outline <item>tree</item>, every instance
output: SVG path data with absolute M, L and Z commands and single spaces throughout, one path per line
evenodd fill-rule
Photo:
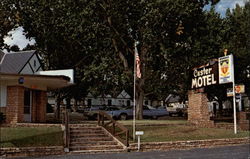
M 18 17 L 14 15 L 12 16 L 13 15 L 9 12 L 11 11 L 5 10 L 4 5 L 5 7 L 6 3 L 5 1 L 2 2 L 1 0 L 0 5 L 0 27 L 1 25 L 0 30 L 0 48 L 2 49 L 7 47 L 4 43 L 4 37 L 7 36 L 8 32 L 12 30 L 15 26 L 13 21 L 17 21 L 18 19 Z
M 97 94 L 103 94 L 111 90 L 116 91 L 120 89 L 131 89 L 133 84 L 134 50 L 134 42 L 139 41 L 138 49 L 141 62 L 141 68 L 142 77 L 136 79 L 136 88 L 137 118 L 142 120 L 143 106 L 143 100 L 145 96 L 156 98 L 163 98 L 166 92 L 180 93 L 184 96 L 188 87 L 187 81 L 189 77 L 188 73 L 191 68 L 195 66 L 208 57 L 214 57 L 209 54 L 208 45 L 204 39 L 208 40 L 203 31 L 207 31 L 204 16 L 203 7 L 211 1 L 207 0 L 160 0 L 156 1 L 112 0 L 103 1 L 99 0 L 88 1 L 84 0 L 72 1 L 29 0 L 30 1 L 3 0 L 5 9 L 20 17 L 19 25 L 24 27 L 27 37 L 34 37 L 37 43 L 36 45 L 45 61 L 46 68 L 55 69 L 74 68 L 76 71 L 77 83 L 87 89 Z M 196 60 L 197 57 L 201 58 L 201 61 Z
M 16 45 L 14 45 L 10 47 L 10 50 L 16 52 L 20 51 L 20 48 Z
M 235 68 L 235 76 L 236 84 L 245 84 L 246 86 L 246 92 L 250 97 L 250 89 L 249 91 L 250 83 L 250 67 L 249 63 L 250 55 L 250 29 L 249 31 L 250 25 L 250 2 L 246 2 L 244 7 L 241 7 L 237 4 L 235 9 L 231 10 L 233 11 L 227 10 L 226 19 L 225 17 L 226 31 L 225 38 L 224 47 L 228 49 L 230 54 L 231 52 L 234 56 Z

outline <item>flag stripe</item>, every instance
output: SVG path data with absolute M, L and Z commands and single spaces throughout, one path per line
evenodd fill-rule
M 136 76 L 139 78 L 141 78 L 140 63 L 140 60 L 138 52 L 136 47 L 135 46 L 135 51 L 136 65 Z

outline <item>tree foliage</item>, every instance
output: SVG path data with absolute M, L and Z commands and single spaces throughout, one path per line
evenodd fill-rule
M 80 86 L 85 89 L 91 88 L 91 92 L 96 92 L 96 94 L 105 93 L 115 88 L 122 89 L 131 89 L 133 85 L 134 53 L 134 44 L 137 40 L 139 43 L 138 47 L 141 65 L 142 78 L 136 80 L 137 96 L 137 113 L 138 118 L 142 118 L 142 110 L 143 100 L 145 96 L 149 96 L 153 98 L 163 98 L 166 92 L 184 93 L 188 87 L 186 83 L 189 69 L 201 61 L 197 62 L 195 58 L 205 54 L 210 54 L 205 41 L 201 41 L 211 37 L 206 37 L 203 31 L 207 31 L 203 8 L 210 1 L 206 0 L 196 0 L 192 1 L 184 0 L 168 0 L 136 1 L 130 0 L 126 1 L 118 0 L 115 1 L 111 0 L 105 1 L 97 0 L 89 1 L 85 0 L 73 1 L 27 0 L 15 1 L 17 0 L 4 0 L 5 7 L 20 18 L 18 24 L 23 27 L 26 32 L 28 37 L 34 37 L 36 41 L 36 45 L 45 61 L 47 69 L 55 69 L 74 68 L 76 71 L 76 77 L 77 87 L 71 89 L 71 92 L 78 92 Z
M 90 91 L 95 95 L 105 94 L 111 92 L 115 93 L 124 89 L 132 93 L 133 82 L 134 62 L 134 43 L 139 41 L 138 48 L 141 64 L 142 79 L 136 78 L 136 84 L 137 117 L 142 119 L 142 108 L 144 96 L 153 99 L 163 99 L 170 93 L 179 94 L 185 99 L 187 90 L 189 89 L 189 72 L 193 67 L 198 66 L 207 62 L 211 59 L 222 56 L 223 49 L 226 48 L 233 52 L 237 52 L 236 59 L 238 82 L 249 82 L 249 64 L 246 63 L 249 58 L 249 23 L 249 3 L 247 3 L 245 8 L 237 7 L 231 13 L 229 10 L 226 18 L 221 18 L 219 14 L 215 12 L 214 7 L 209 11 L 203 11 L 204 6 L 210 3 L 215 4 L 219 1 L 205 0 L 154 0 L 148 1 L 140 0 L 136 1 L 132 0 L 94 0 L 90 1 L 86 0 L 69 1 L 33 0 L 2 0 L 2 8 L 11 13 L 9 17 L 17 17 L 19 18 L 11 23 L 24 27 L 27 37 L 33 37 L 36 41 L 36 46 L 44 60 L 46 68 L 51 69 L 59 69 L 74 68 L 76 73 L 76 86 L 66 89 L 67 95 L 80 99 L 86 95 L 86 92 Z
M 6 47 L 7 47 L 4 43 L 4 37 L 7 36 L 8 32 L 12 30 L 15 26 L 16 23 L 14 22 L 18 21 L 19 17 L 16 15 L 11 13 L 10 11 L 6 10 L 5 5 L 9 2 L 5 1 L 1 1 L 0 4 L 0 27 L 1 25 L 0 30 L 0 48 L 2 49 Z
M 250 24 L 250 2 L 246 2 L 245 6 L 243 7 L 238 6 L 240 5 L 236 5 L 236 8 L 231 11 L 227 9 L 227 14 L 225 20 L 226 33 L 224 39 L 225 39 L 224 46 L 226 48 L 228 48 L 229 52 L 233 54 L 234 55 L 235 69 L 235 77 L 236 83 L 241 84 L 245 84 L 246 86 L 246 92 L 250 97 L 250 92 L 249 88 L 250 84 L 250 66 L 249 62 L 250 56 Z

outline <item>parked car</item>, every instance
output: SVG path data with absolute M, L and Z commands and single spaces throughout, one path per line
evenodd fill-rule
M 89 119 L 96 120 L 94 119 L 98 119 L 97 118 L 99 111 L 114 111 L 119 110 L 119 108 L 112 106 L 91 106 L 91 107 L 85 110 L 84 112 L 84 116 L 85 116 Z
M 143 107 L 143 117 L 146 118 L 150 118 L 157 119 L 159 117 L 166 116 L 170 114 L 168 112 L 167 109 L 161 107 L 159 108 L 158 109 L 151 106 L 146 105 L 146 106 Z
M 143 108 L 143 117 L 146 118 L 150 118 L 157 119 L 158 117 L 165 116 L 169 115 L 169 114 L 166 109 L 157 109 L 153 107 L 148 105 L 144 105 Z M 123 109 L 119 110 L 107 111 L 107 113 L 115 119 L 125 120 L 133 117 L 133 109 L 131 108 L 129 109 Z
M 96 118 L 97 120 L 98 113 L 100 110 L 104 110 L 104 107 L 102 106 L 91 106 L 91 107 L 86 109 L 85 111 L 84 109 L 84 114 L 83 112 L 84 116 L 85 116 L 89 119 L 95 120 Z
M 169 116 L 176 116 L 183 117 L 187 117 L 187 108 L 176 108 L 176 110 L 174 111 L 169 111 Z

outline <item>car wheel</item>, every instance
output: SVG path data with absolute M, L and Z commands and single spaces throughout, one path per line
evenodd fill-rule
M 120 116 L 120 120 L 126 120 L 127 118 L 127 114 L 121 114 Z
M 156 116 L 151 116 L 153 117 L 151 118 L 156 120 L 158 117 Z

